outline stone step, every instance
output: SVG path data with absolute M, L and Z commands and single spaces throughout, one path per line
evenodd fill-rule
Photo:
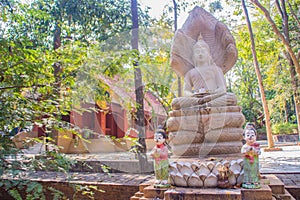
M 139 187 L 139 192 L 144 193 L 144 189 L 149 186 L 154 184 L 155 180 L 156 179 L 153 179 L 149 180 L 145 182 L 140 184 Z
M 243 200 L 268 200 L 272 199 L 272 192 L 271 188 L 267 185 L 263 184 L 261 184 L 261 188 L 259 189 L 241 189 L 242 197 Z
M 272 191 L 273 195 L 274 196 L 275 196 L 282 200 L 294 200 L 295 198 L 285 189 L 285 185 L 284 184 L 279 178 L 274 175 L 265 175 L 265 176 L 269 182 L 268 184 Z M 262 179 L 262 182 L 266 180 L 264 179 Z
M 295 200 L 295 199 L 286 189 L 284 194 L 278 194 L 278 196 L 279 196 L 281 200 Z
M 170 188 L 155 188 L 153 187 L 155 186 L 151 185 L 149 186 L 145 188 L 144 187 L 143 193 L 144 191 L 144 197 L 147 198 L 157 198 L 164 199 L 164 193 Z
M 178 188 L 170 189 L 165 192 L 165 200 L 178 200 L 176 199 L 185 200 L 242 200 L 241 190 L 239 189 L 222 189 L 212 188 L 202 189 L 190 188 L 186 188 L 176 187 Z
M 144 198 L 144 190 L 146 187 L 150 187 L 149 186 L 154 184 L 155 179 L 151 179 L 149 180 L 148 180 L 140 184 L 139 185 L 139 191 L 135 193 L 136 194 L 132 197 L 130 198 L 133 198 L 129 200 L 141 200 L 139 199 Z
M 285 187 L 286 189 L 295 199 L 300 200 L 300 185 L 295 185 L 293 186 L 287 186 Z
M 135 193 L 134 196 L 131 197 L 130 200 L 139 200 L 142 196 L 143 198 L 144 193 L 139 191 Z
M 140 192 L 136 192 L 135 195 L 137 197 L 143 197 L 144 193 Z
M 269 182 L 268 184 L 271 189 L 273 194 L 285 194 L 285 186 L 283 182 L 278 178 L 274 175 L 265 175 L 265 176 Z M 264 181 L 264 179 L 261 180 Z

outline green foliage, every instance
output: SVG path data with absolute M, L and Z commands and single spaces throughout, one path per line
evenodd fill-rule
M 141 60 L 146 62 L 141 62 L 141 66 L 144 73 L 145 91 L 149 91 L 156 96 L 158 101 L 164 106 L 166 113 L 171 107 L 171 101 L 174 97 L 174 89 L 172 92 L 172 82 L 174 79 L 174 75 L 171 70 L 168 66 L 169 58 L 168 54 L 161 49 L 160 51 L 151 51 Z
M 294 134 L 297 129 L 297 124 L 285 123 L 277 123 L 272 126 L 272 133 L 275 134 Z
M 132 63 L 131 57 L 132 53 L 127 51 L 119 51 L 127 48 L 130 43 L 127 37 L 122 39 L 124 46 L 117 51 L 103 51 L 102 41 L 113 36 L 118 36 L 120 32 L 125 32 L 131 28 L 130 11 L 130 2 L 100 1 L 84 1 L 80 2 L 72 1 L 55 1 L 51 0 L 43 1 L 36 0 L 24 3 L 16 1 L 10 1 L 4 4 L 3 13 L 1 20 L 4 24 L 3 39 L 1 39 L 0 57 L 1 61 L 0 80 L 0 94 L 1 98 L 0 123 L 6 133 L 10 132 L 14 127 L 18 127 L 30 129 L 34 124 L 44 128 L 47 134 L 54 128 L 67 128 L 71 126 L 61 120 L 62 116 L 69 114 L 72 104 L 77 105 L 81 102 L 90 102 L 94 100 L 107 100 L 107 86 L 100 81 L 96 74 L 104 74 L 108 76 L 113 76 L 126 73 L 124 66 Z M 53 31 L 60 31 L 61 47 L 53 52 Z M 148 17 L 146 12 L 139 10 L 142 25 L 146 25 Z
M 257 79 L 255 73 L 254 68 L 251 63 L 245 63 L 246 61 L 242 59 L 238 59 L 237 63 L 233 69 L 232 70 L 233 75 L 232 73 L 233 78 L 235 78 L 234 82 L 229 85 L 231 85 L 231 89 L 237 96 L 238 100 L 238 104 L 242 106 L 243 108 L 242 112 L 244 115 L 246 119 L 246 121 L 251 121 L 257 123 L 255 124 L 260 124 L 260 117 L 262 114 L 262 107 L 261 103 L 259 99 L 259 92 L 257 84 Z
M 290 73 L 288 64 L 283 55 L 283 48 L 281 43 L 276 39 L 274 34 L 271 29 L 270 25 L 261 17 L 257 17 L 252 23 L 255 38 L 257 55 L 267 98 L 272 122 L 276 123 L 284 121 L 287 119 L 290 120 L 294 112 L 293 107 L 293 100 Z M 246 121 L 252 121 L 260 126 L 264 120 L 261 103 L 256 76 L 253 65 L 253 61 L 248 31 L 245 26 L 240 26 L 237 32 L 235 32 L 236 44 L 239 52 L 239 58 L 234 68 L 229 80 L 233 82 L 230 89 L 238 96 L 239 103 L 243 108 L 243 113 L 246 117 Z
M 29 38 L 32 42 L 32 47 L 41 47 L 51 49 L 53 48 L 53 31 L 60 29 L 61 36 L 61 41 L 63 45 L 68 43 L 72 40 L 79 41 L 89 44 L 93 41 L 103 41 L 117 34 L 131 29 L 131 16 L 130 1 L 113 1 L 109 0 L 103 1 L 78 1 L 48 0 L 44 1 L 37 0 L 26 3 L 23 3 L 18 1 L 14 1 L 6 5 L 3 10 L 5 18 L 3 21 L 7 25 L 5 33 L 5 36 L 13 40 L 16 38 Z M 148 17 L 147 11 L 139 9 L 140 19 L 140 24 L 146 26 Z
M 0 137 L 0 174 L 1 178 L 0 187 L 8 191 L 11 196 L 16 199 L 45 199 L 43 188 L 41 184 L 33 181 L 26 180 L 25 176 L 29 173 L 34 171 L 34 168 L 32 164 L 32 158 L 26 157 L 20 153 L 18 149 L 15 148 L 14 144 L 10 138 L 6 137 Z M 19 191 L 25 191 L 26 193 L 25 198 L 21 195 Z
M 0 187 L 8 192 L 13 198 L 18 199 L 26 199 L 31 200 L 46 199 L 45 194 L 46 191 L 51 191 L 54 199 L 66 199 L 66 196 L 60 191 L 51 187 L 46 189 L 41 183 L 33 181 L 28 179 L 27 175 L 36 171 L 37 170 L 53 171 L 64 172 L 69 178 L 68 171 L 72 168 L 76 161 L 71 159 L 65 155 L 57 152 L 58 147 L 55 145 L 48 144 L 48 149 L 53 149 L 48 151 L 47 151 L 40 155 L 33 157 L 27 157 L 17 150 L 12 142 L 9 138 L 5 137 L 0 137 L 0 166 L 1 178 Z M 104 192 L 93 186 L 75 186 L 71 184 L 71 186 L 74 186 L 75 195 L 80 194 L 85 195 L 91 198 L 95 191 L 99 191 Z M 109 167 L 103 165 L 102 168 L 104 172 L 108 173 Z M 35 142 L 38 142 L 38 139 L 35 139 Z
M 213 13 L 217 11 L 217 10 L 221 11 L 223 8 L 220 1 L 213 1 L 215 2 L 211 2 L 209 5 L 209 8 L 210 12 L 214 12 Z
M 46 127 L 46 131 L 51 130 L 52 127 L 59 126 L 60 117 L 68 113 L 71 107 L 71 95 L 70 90 L 74 85 L 74 73 L 76 68 L 81 65 L 84 60 L 84 54 L 79 47 L 75 45 L 63 48 L 58 51 L 45 51 L 24 49 L 23 45 L 17 42 L 11 42 L 2 39 L 0 42 L 2 44 L 0 49 L 1 69 L 0 96 L 1 96 L 0 123 L 0 127 L 4 127 L 4 132 L 9 133 L 14 127 L 29 128 L 35 124 L 39 124 Z M 60 74 L 58 80 L 54 76 L 52 64 L 58 60 L 63 70 Z M 40 116 L 48 116 L 46 120 Z
M 53 200 L 56 200 L 67 199 L 67 198 L 64 193 L 52 187 L 51 187 L 46 188 L 50 191 L 53 196 Z
M 73 198 L 74 199 L 79 199 L 79 197 L 83 195 L 84 196 L 89 198 L 90 199 L 95 199 L 94 195 L 96 191 L 97 192 L 104 192 L 102 193 L 106 192 L 100 189 L 96 186 L 90 185 L 84 185 L 76 184 L 75 186 L 74 184 L 75 190 L 76 192 L 74 193 Z
M 132 63 L 131 52 L 121 51 L 104 51 L 101 42 L 120 33 L 131 29 L 130 1 L 69 1 L 54 0 L 40 1 L 9 1 L 0 2 L 0 23 L 1 29 L 0 52 L 0 130 L 2 135 L 8 135 L 16 126 L 30 132 L 33 126 L 42 127 L 49 137 L 53 130 L 68 129 L 77 134 L 82 131 L 76 127 L 62 120 L 63 116 L 68 115 L 73 105 L 78 105 L 81 101 L 85 102 L 107 99 L 106 93 L 109 88 L 99 80 L 98 74 L 104 74 L 110 76 L 126 73 L 127 69 L 123 65 Z M 8 137 L 1 137 L 0 146 L 0 173 L 12 176 L 17 180 L 2 179 L 1 184 L 14 198 L 20 199 L 20 190 L 26 191 L 26 199 L 45 199 L 43 194 L 45 191 L 39 183 L 23 181 L 24 172 L 32 172 L 36 170 L 51 170 L 67 172 L 74 163 L 64 155 L 57 152 L 51 144 L 52 139 L 48 137 L 44 138 L 50 150 L 35 158 L 19 157 L 19 152 Z M 140 9 L 140 15 L 141 25 L 147 25 L 148 14 Z M 53 50 L 54 31 L 58 35 L 60 48 Z M 82 192 L 92 196 L 91 188 L 83 188 Z M 52 190 L 56 199 L 63 197 L 60 192 Z M 128 37 L 123 47 L 128 47 Z M 103 170 L 108 170 L 105 166 Z
M 15 189 L 11 189 L 13 190 L 9 190 L 9 194 L 15 199 L 18 200 L 22 200 L 22 198 L 18 191 Z
M 259 135 L 266 135 L 266 127 L 265 126 L 261 126 L 261 127 L 257 129 L 258 136 Z
M 58 147 L 56 145 L 52 145 L 49 143 L 47 147 L 49 149 L 53 149 L 51 150 L 45 151 L 45 153 L 40 155 L 41 156 L 37 156 L 33 159 L 31 164 L 34 169 L 34 170 L 41 171 L 54 171 L 67 173 L 75 164 L 76 160 L 71 159 L 65 155 L 54 149 Z
M 139 64 L 143 73 L 143 80 L 145 84 L 145 91 L 150 92 L 157 98 L 158 102 L 162 104 L 167 114 L 171 107 L 171 101 L 174 97 L 174 94 L 176 90 L 175 79 L 177 78 L 172 70 L 169 65 L 170 59 L 170 53 L 171 43 L 173 35 L 171 28 L 164 24 L 159 25 L 161 26 L 155 26 L 150 29 L 143 31 L 144 34 L 141 35 L 142 40 L 141 45 L 147 52 L 140 54 Z

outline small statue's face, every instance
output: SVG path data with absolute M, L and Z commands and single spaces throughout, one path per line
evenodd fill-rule
M 154 142 L 155 140 L 156 144 L 160 145 L 164 143 L 165 141 L 165 139 L 161 133 L 155 133 L 154 138 Z
M 256 142 L 256 135 L 255 131 L 250 129 L 251 130 L 247 130 L 245 133 L 244 138 L 247 144 L 254 144 L 252 143 Z
M 194 57 L 195 62 L 202 62 L 208 60 L 208 59 L 210 56 L 209 48 L 208 50 L 207 48 L 203 46 L 198 46 L 198 44 L 195 48 L 193 53 L 195 54 L 193 55 Z

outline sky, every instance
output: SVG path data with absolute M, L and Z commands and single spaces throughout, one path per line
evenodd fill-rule
M 173 4 L 172 0 L 139 0 L 138 2 L 143 6 L 147 6 L 151 8 L 149 11 L 150 16 L 156 18 L 157 18 L 162 15 L 164 7 L 168 4 L 171 6 L 173 6 Z M 182 26 L 186 19 L 188 15 L 188 12 L 184 12 L 186 13 L 181 13 L 178 17 L 178 28 L 180 28 Z
M 163 10 L 163 7 L 168 4 L 166 3 L 171 3 L 171 0 L 141 0 L 139 1 L 142 6 L 147 6 L 151 7 L 150 14 L 150 15 L 154 17 L 158 17 L 162 14 Z
M 146 6 L 150 7 L 149 13 L 151 17 L 157 18 L 161 15 L 162 15 L 164 7 L 168 5 L 173 7 L 173 1 L 171 0 L 137 0 L 141 5 L 142 6 Z M 227 4 L 223 1 L 221 1 L 221 6 L 222 4 L 223 9 L 221 12 L 217 12 L 213 14 L 217 19 L 221 19 L 223 17 L 229 17 L 233 19 L 236 19 L 236 21 L 240 21 L 240 19 L 235 16 L 233 16 L 233 13 L 235 9 L 231 7 L 232 6 Z M 178 28 L 181 28 L 184 23 L 186 20 L 190 11 L 192 10 L 194 6 L 193 6 L 189 8 L 187 8 L 185 12 L 183 10 L 179 13 L 178 20 Z M 209 3 L 211 3 L 215 1 L 216 0 L 206 0 L 204 1 L 199 1 L 201 2 L 205 2 L 205 7 L 202 7 L 208 11 L 208 7 Z M 186 2 L 187 2 L 191 3 L 193 1 L 186 0 Z M 197 6 L 200 6 L 200 2 L 199 5 Z

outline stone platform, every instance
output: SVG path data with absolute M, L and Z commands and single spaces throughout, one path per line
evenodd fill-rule
M 194 188 L 176 187 L 172 187 L 168 189 L 164 188 L 165 189 L 155 188 L 153 186 L 153 180 L 148 181 L 147 183 L 143 183 L 136 194 L 129 200 L 148 200 L 152 199 L 177 200 L 273 200 L 277 199 L 288 200 L 295 200 L 295 198 L 285 189 L 285 185 L 274 175 L 266 175 L 264 180 L 263 178 L 261 181 L 262 188 L 258 189 L 245 189 L 241 188 L 229 189 L 207 188 L 203 189 Z

